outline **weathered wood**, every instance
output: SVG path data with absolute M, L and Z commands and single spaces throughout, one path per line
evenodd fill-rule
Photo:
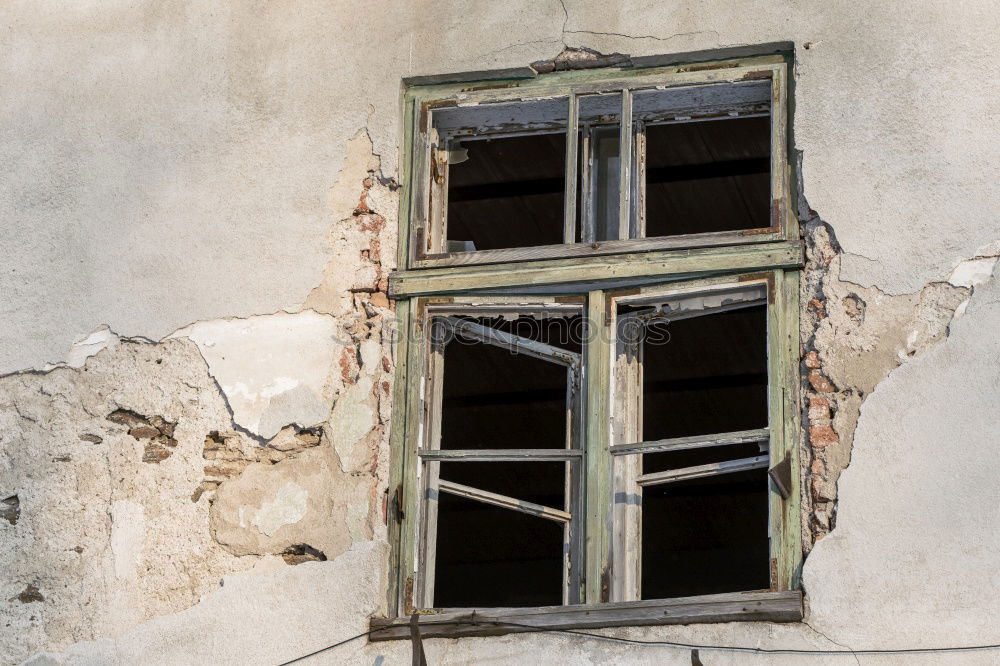
M 453 317 L 440 317 L 439 320 L 446 324 L 457 334 L 473 338 L 481 342 L 506 349 L 517 354 L 522 354 L 543 360 L 573 367 L 579 367 L 581 360 L 580 354 L 544 343 L 488 327 L 474 322 Z
M 636 482 L 642 471 L 642 456 L 627 456 L 612 459 L 614 504 L 611 549 L 611 562 L 612 580 L 610 601 L 632 601 L 641 599 L 642 489 Z M 643 373 L 643 350 L 639 336 L 621 334 L 626 328 L 637 325 L 635 312 L 619 316 L 612 311 L 615 322 L 615 353 L 611 392 L 613 402 L 611 452 L 621 443 L 638 441 L 642 439 Z
M 760 429 L 675 438 L 611 445 L 611 454 L 617 456 L 644 453 L 667 452 L 721 446 L 763 442 L 767 442 L 771 431 L 767 428 Z
M 419 622 L 422 636 L 426 638 L 453 638 L 465 636 L 485 636 L 524 632 L 573 629 L 593 629 L 609 627 L 754 621 L 783 622 L 799 622 L 803 616 L 801 591 L 761 591 L 633 602 L 544 607 L 529 609 L 463 609 L 420 613 Z M 409 618 L 391 618 L 374 618 L 370 619 L 371 641 L 409 639 Z
M 572 517 L 570 513 L 557 509 L 480 489 L 444 480 L 438 480 L 438 487 L 439 491 L 516 511 L 561 523 L 568 523 Z
M 587 411 L 586 434 L 586 486 L 587 490 L 585 548 L 586 565 L 585 600 L 590 603 L 608 601 L 610 593 L 610 535 L 613 500 L 611 484 L 611 458 L 608 448 L 610 441 L 610 388 L 611 370 L 610 345 L 598 342 L 611 340 L 610 323 L 606 318 L 606 300 L 604 291 L 592 291 L 588 295 L 586 324 L 588 328 L 587 339 L 597 342 L 585 346 L 585 366 Z
M 801 412 L 799 401 L 799 273 L 795 271 L 779 272 L 775 277 L 775 305 L 773 312 L 774 325 L 769 327 L 769 353 L 773 359 L 771 373 L 777 380 L 771 382 L 772 420 L 771 467 L 787 460 L 791 469 L 789 496 L 783 500 L 776 486 L 771 493 L 771 556 L 774 563 L 772 585 L 776 590 L 793 589 L 799 586 L 803 553 L 801 526 L 801 498 L 802 490 L 800 462 Z
M 571 244 L 575 242 L 576 228 L 576 199 L 578 179 L 577 171 L 579 138 L 579 109 L 578 98 L 571 94 L 568 98 L 568 116 L 566 132 L 566 153 L 564 179 L 564 215 L 563 244 Z
M 389 293 L 395 298 L 437 293 L 444 294 L 478 289 L 583 283 L 593 284 L 621 279 L 724 272 L 757 271 L 778 268 L 796 268 L 802 266 L 802 242 L 780 242 L 734 247 L 718 247 L 640 252 L 607 257 L 585 257 L 504 265 L 456 267 L 446 269 L 401 271 L 390 274 Z
M 769 455 L 762 455 L 753 457 L 689 467 L 641 475 L 636 481 L 641 486 L 657 485 L 719 475 L 769 467 Z
M 779 233 L 768 229 L 710 232 L 637 239 L 611 240 L 594 240 L 592 228 L 582 242 L 569 245 L 564 244 L 485 250 L 473 252 L 461 252 L 438 257 L 421 259 L 412 264 L 413 268 L 423 269 L 495 264 L 516 261 L 534 261 L 567 257 L 594 257 L 627 252 L 642 252 L 680 248 L 697 248 L 730 245 L 753 245 L 783 239 Z M 585 209 L 590 217 L 585 229 L 593 226 L 594 207 L 591 200 L 588 205 L 585 200 Z M 592 198 L 592 183 L 586 189 Z
M 621 240 L 630 239 L 632 205 L 632 150 L 633 146 L 632 115 L 632 91 L 624 88 L 621 93 L 621 107 L 619 141 L 619 213 L 617 238 Z
M 571 461 L 583 459 L 583 451 L 568 449 L 477 449 L 443 450 L 439 449 L 419 451 L 419 458 L 424 461 L 463 462 L 489 462 L 512 461 L 540 462 L 549 461 Z
M 390 455 L 389 481 L 386 490 L 386 512 L 385 517 L 390 550 L 387 598 L 387 607 L 393 614 L 399 614 L 401 582 L 401 553 L 403 541 L 401 527 L 405 513 L 402 488 L 406 482 L 407 459 L 415 453 L 407 444 L 407 410 L 412 408 L 411 401 L 407 400 L 408 362 L 410 350 L 408 331 L 411 324 L 411 300 L 397 303 L 395 324 L 398 334 L 394 351 L 395 365 L 392 391 L 393 407 L 390 420 L 389 445 Z
M 421 505 L 420 559 L 415 596 L 422 606 L 432 606 L 435 586 L 436 562 L 437 522 L 439 507 L 437 497 L 440 474 L 440 464 L 421 464 L 417 471 L 422 480 Z M 443 347 L 431 341 L 426 367 L 423 438 L 418 447 L 418 454 L 440 450 L 445 355 Z

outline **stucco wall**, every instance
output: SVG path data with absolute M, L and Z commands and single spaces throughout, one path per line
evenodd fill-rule
M 998 643 L 998 467 L 991 462 L 998 421 L 1000 287 L 993 273 L 1000 246 L 1000 194 L 994 165 L 1000 163 L 1000 81 L 988 74 L 1000 23 L 995 3 L 653 2 L 553 2 L 271 3 L 6 3 L 1 9 L 0 94 L 0 374 L 0 430 L 0 498 L 17 497 L 0 515 L 0 653 L 9 664 L 37 655 L 32 663 L 278 663 L 360 632 L 384 601 L 386 546 L 382 519 L 393 357 L 386 338 L 393 314 L 384 292 L 395 251 L 401 77 L 526 65 L 575 45 L 642 56 L 783 40 L 796 43 L 794 142 L 802 154 L 802 220 L 812 237 L 806 295 L 824 308 L 803 313 L 803 340 L 823 378 L 806 389 L 833 406 L 814 421 L 835 433 L 814 459 L 811 501 L 838 507 L 835 517 L 810 514 L 818 541 L 806 560 L 807 622 L 797 625 L 738 624 L 629 630 L 624 634 L 692 642 L 775 647 L 893 647 Z M 692 663 L 689 652 L 552 635 L 427 642 L 430 663 L 534 663 L 556 654 L 571 663 Z M 408 663 L 408 646 L 357 641 L 312 663 Z M 701 652 L 703 663 L 803 663 L 803 657 Z M 904 658 L 907 663 L 995 663 L 997 652 Z M 887 657 L 860 657 L 863 663 L 904 663 Z M 851 657 L 811 658 L 808 663 L 843 663 Z

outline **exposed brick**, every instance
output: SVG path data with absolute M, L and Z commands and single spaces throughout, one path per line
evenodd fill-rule
M 807 368 L 816 369 L 822 367 L 822 364 L 820 360 L 816 351 L 809 351 L 804 358 L 804 362 Z
M 832 382 L 818 369 L 811 369 L 808 374 L 808 381 L 813 390 L 819 393 L 828 393 L 835 392 L 836 388 Z
M 817 458 L 812 461 L 810 469 L 813 475 L 821 476 L 825 474 L 826 470 L 825 464 L 823 460 Z
M 372 306 L 382 308 L 386 308 L 390 305 L 387 297 L 385 293 L 381 292 L 376 292 L 371 295 L 369 302 Z
M 809 401 L 808 418 L 811 423 L 828 422 L 831 418 L 830 402 L 826 398 L 810 396 Z
M 825 424 L 810 425 L 809 432 L 811 445 L 815 448 L 823 448 L 838 443 L 839 439 L 837 435 L 830 425 Z

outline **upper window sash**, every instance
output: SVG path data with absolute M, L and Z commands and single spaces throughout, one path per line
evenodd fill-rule
M 786 63 L 779 55 L 695 65 L 632 70 L 574 71 L 542 76 L 534 80 L 411 87 L 407 92 L 408 116 L 406 194 L 403 205 L 403 235 L 408 241 L 403 262 L 409 269 L 599 255 L 650 250 L 735 245 L 794 239 L 797 234 L 788 203 Z M 647 145 L 651 140 L 670 143 L 672 134 L 661 126 L 713 117 L 750 118 L 764 114 L 769 118 L 769 206 L 765 221 L 752 228 L 647 237 L 646 203 Z M 542 245 L 475 250 L 448 239 L 449 168 L 466 160 L 469 152 L 480 150 L 486 139 L 528 137 L 548 134 L 549 154 L 564 150 L 561 220 L 552 223 Z M 692 166 L 657 166 L 658 178 Z M 542 184 L 559 186 L 552 174 L 543 172 Z M 602 201 L 593 189 L 603 182 L 608 191 Z M 600 151 L 602 143 L 615 152 L 608 161 Z M 549 170 L 555 168 L 554 158 L 549 157 Z

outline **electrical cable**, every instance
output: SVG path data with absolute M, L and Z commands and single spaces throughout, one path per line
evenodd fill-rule
M 636 639 L 606 635 L 571 629 L 548 629 L 519 623 L 478 620 L 457 620 L 453 622 L 434 622 L 433 627 L 448 624 L 481 626 L 513 627 L 528 629 L 533 633 L 555 633 L 579 636 L 591 639 L 645 646 L 658 646 L 678 649 L 744 653 L 823 656 L 847 656 L 902 655 L 983 651 L 1000 649 L 1000 644 L 989 644 L 970 646 L 956 646 L 929 648 L 810 650 L 791 648 L 760 648 L 750 647 L 691 644 L 668 641 Z M 379 631 L 384 631 L 386 627 L 379 627 L 359 634 L 324 648 L 279 665 L 288 666 Z

